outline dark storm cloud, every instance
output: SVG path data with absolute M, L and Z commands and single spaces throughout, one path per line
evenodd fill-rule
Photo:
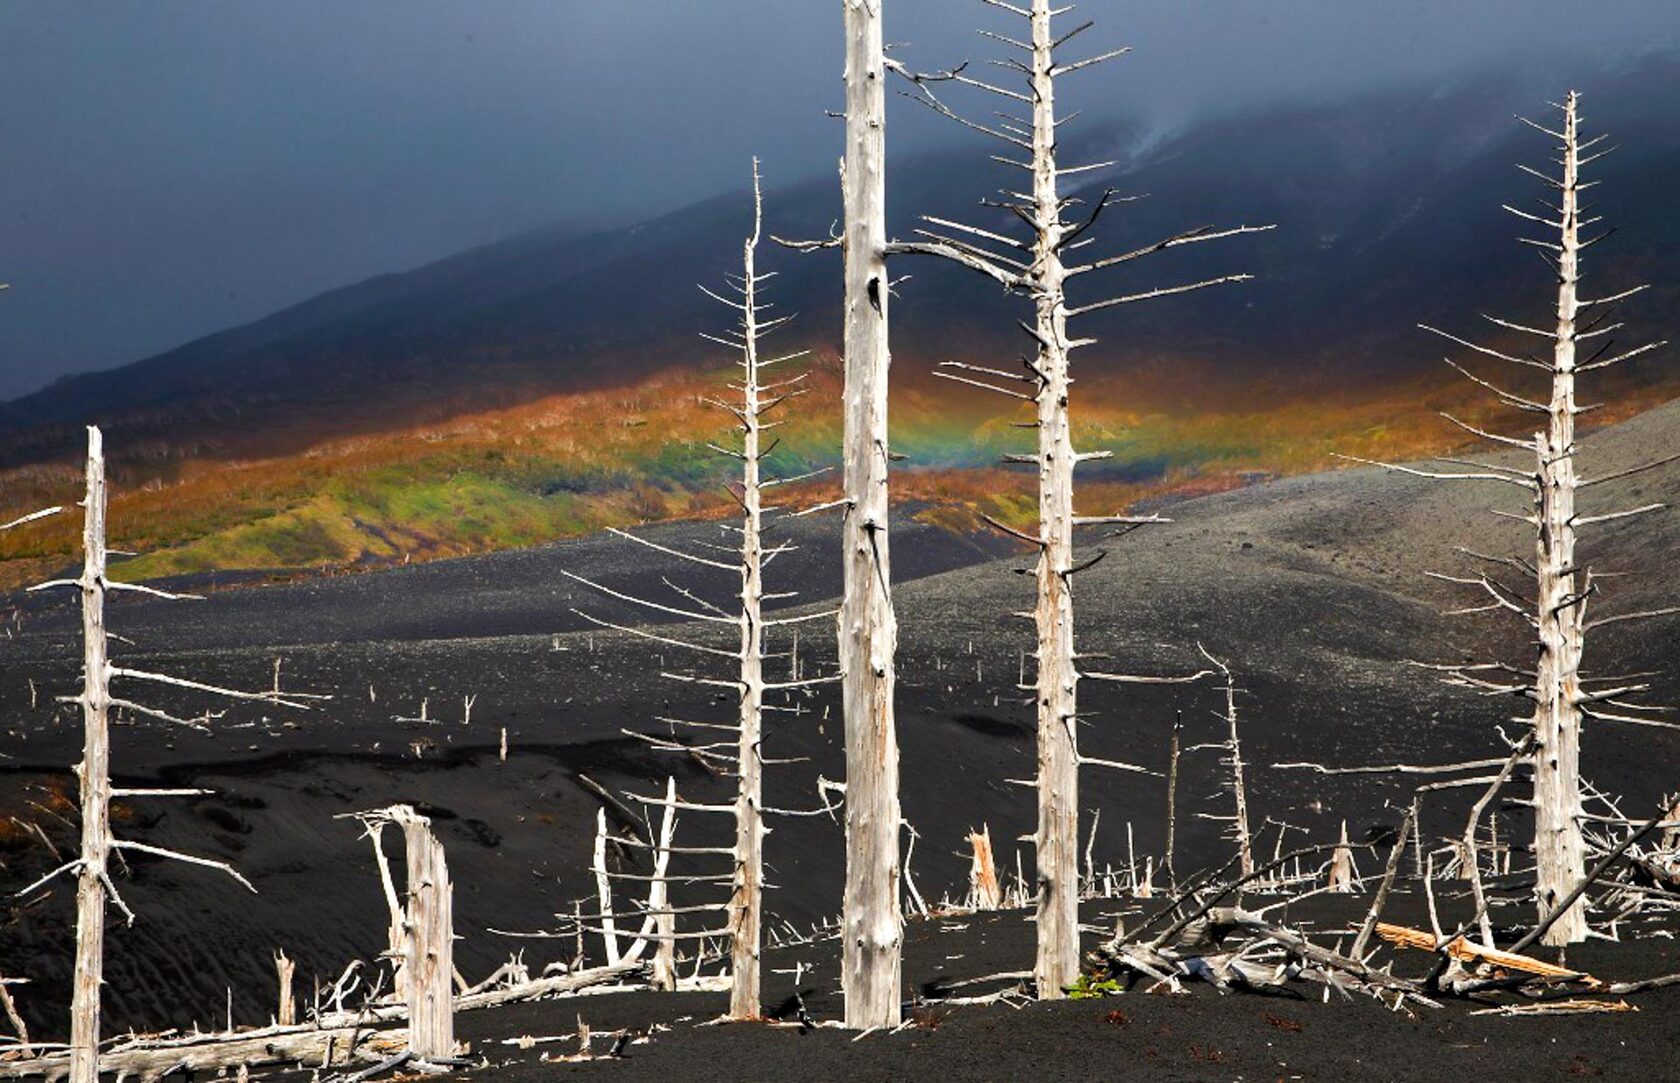
M 12 3 L 0 8 L 0 275 L 15 288 L 0 297 L 0 396 L 17 394 L 63 373 L 123 363 L 331 288 L 554 221 L 583 225 L 625 222 L 741 183 L 749 155 L 759 154 L 773 183 L 832 168 L 839 148 L 837 123 L 821 115 L 839 102 L 839 4 L 834 0 L 556 0 L 484 3 L 414 0 L 152 3 Z M 1146 4 L 1088 0 L 1080 14 L 1101 20 L 1091 43 L 1131 43 L 1137 52 L 1069 91 L 1093 114 L 1129 113 L 1166 128 L 1198 115 L 1557 56 L 1599 65 L 1638 51 L 1674 47 L 1680 22 L 1673 0 L 1629 0 L 1589 6 L 1562 0 L 1168 0 Z M 891 0 L 888 33 L 909 63 L 926 68 L 992 52 L 971 30 L 999 20 L 973 0 Z M 954 138 L 906 103 L 894 107 L 894 152 Z

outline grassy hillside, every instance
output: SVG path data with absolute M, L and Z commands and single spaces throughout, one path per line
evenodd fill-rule
M 613 525 L 729 514 L 731 464 L 706 444 L 729 442 L 731 418 L 701 400 L 728 394 L 723 370 L 661 374 L 631 388 L 557 395 L 519 407 L 465 416 L 443 423 L 321 443 L 298 455 L 246 461 L 123 462 L 114 473 L 111 517 L 114 546 L 143 554 L 119 567 L 128 579 L 238 569 L 327 572 L 524 546 Z M 1082 507 L 1102 513 L 1238 486 L 1257 477 L 1297 474 L 1336 466 L 1338 454 L 1391 459 L 1415 458 L 1462 445 L 1461 435 L 1433 412 L 1450 407 L 1468 420 L 1499 422 L 1476 398 L 1444 380 L 1326 393 L 1304 388 L 1237 388 L 1216 396 L 1210 383 L 1190 374 L 1170 383 L 1098 378 L 1075 387 L 1080 446 L 1114 455 L 1082 470 Z M 918 514 L 956 529 L 979 529 L 978 512 L 1023 525 L 1035 515 L 1030 474 L 997 464 L 1004 453 L 1029 448 L 1028 411 L 981 392 L 916 377 L 919 366 L 902 365 L 905 377 L 894 403 L 894 450 L 906 457 L 897 471 L 895 496 L 918 503 Z M 771 464 L 775 472 L 794 475 L 834 463 L 839 439 L 838 374 L 830 363 L 811 372 L 811 394 L 791 403 Z M 0 537 L 0 582 L 15 587 L 75 559 L 78 517 L 67 514 Z M 0 476 L 1 517 L 48 502 L 73 503 L 79 486 L 79 463 L 29 466 Z M 1631 389 L 1595 420 L 1602 425 L 1669 397 L 1674 388 L 1658 384 Z M 787 491 L 788 504 L 832 498 L 836 480 L 828 473 Z

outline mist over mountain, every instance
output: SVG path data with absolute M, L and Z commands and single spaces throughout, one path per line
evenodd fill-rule
M 1109 208 L 1093 233 L 1092 256 L 1127 249 L 1195 225 L 1277 224 L 1272 232 L 1161 254 L 1120 273 L 1095 274 L 1076 283 L 1074 302 L 1242 271 L 1255 281 L 1093 314 L 1079 329 L 1102 340 L 1078 358 L 1084 372 L 1136 372 L 1149 396 L 1310 395 L 1324 388 L 1395 383 L 1436 369 L 1440 352 L 1414 325 L 1425 321 L 1469 331 L 1478 310 L 1520 316 L 1543 310 L 1548 272 L 1516 238 L 1522 225 L 1500 203 L 1532 209 L 1545 188 L 1513 165 L 1548 165 L 1547 139 L 1511 118 L 1518 111 L 1545 122 L 1545 99 L 1562 94 L 1545 73 L 1507 71 L 1451 83 L 1375 93 L 1334 103 L 1275 107 L 1164 132 L 1118 119 L 1070 125 L 1067 159 L 1117 163 L 1083 176 L 1088 203 L 1106 186 L 1147 198 Z M 327 437 L 425 422 L 560 391 L 628 384 L 673 367 L 718 364 L 722 352 L 697 337 L 726 317 L 694 284 L 716 284 L 736 263 L 749 212 L 744 193 L 711 199 L 624 229 L 547 229 L 483 247 L 404 273 L 379 276 L 110 372 L 75 375 L 0 407 L 4 459 L 12 464 L 56 456 L 74 446 L 84 421 L 105 425 L 112 444 L 157 457 L 292 451 Z M 1656 56 L 1582 80 L 1589 131 L 1608 130 L 1621 149 L 1595 166 L 1599 212 L 1620 231 L 1586 265 L 1591 291 L 1604 294 L 1639 280 L 1656 285 L 1629 307 L 1628 320 L 1657 338 L 1680 300 L 1680 220 L 1669 193 L 1680 170 L 1680 142 L 1663 105 L 1680 97 L 1680 62 Z M 972 272 L 909 256 L 895 261 L 894 346 L 900 377 L 913 383 L 939 359 L 1008 362 L 1023 346 L 1012 320 L 1027 309 Z M 976 204 L 1016 181 L 978 135 L 969 148 L 895 160 L 888 183 L 892 231 L 907 238 L 927 213 L 1006 232 L 1008 213 Z M 768 250 L 778 311 L 799 313 L 786 344 L 838 352 L 838 255 Z M 824 237 L 840 210 L 834 176 L 784 183 L 768 161 L 767 230 L 783 237 Z M 1174 373 L 1197 373 L 1194 385 L 1175 387 Z

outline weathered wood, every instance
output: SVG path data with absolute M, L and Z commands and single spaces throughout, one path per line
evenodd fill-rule
M 0 975 L 0 1008 L 12 1026 L 18 1040 L 17 1050 L 24 1058 L 33 1055 L 33 1049 L 28 1028 L 21 1016 L 11 995 L 8 986 L 12 984 L 22 984 L 28 979 L 6 979 Z
M 219 1073 L 246 1067 L 292 1064 L 307 1067 L 358 1059 L 379 1059 L 404 1048 L 408 1039 L 405 1029 L 373 1030 L 361 1025 L 330 1029 L 300 1028 L 275 1028 L 240 1034 L 209 1034 L 177 1039 L 143 1039 L 109 1049 L 100 1055 L 100 1069 L 117 1077 L 153 1081 L 171 1074 Z M 35 1058 L 0 1063 L 0 1079 L 44 1078 L 49 1081 L 67 1078 L 73 1073 L 70 1056 L 57 1053 Z
M 111 704 L 108 647 L 104 618 L 106 559 L 106 481 L 100 429 L 88 427 L 83 539 L 84 561 L 80 583 L 83 650 L 83 686 L 80 698 L 84 727 L 84 756 L 77 768 L 80 784 L 81 844 L 77 894 L 77 936 L 72 996 L 69 1083 L 97 1083 L 99 1072 L 100 1016 L 108 858 L 111 850 L 108 712 Z
M 993 849 L 988 825 L 983 825 L 979 832 L 971 832 L 969 836 L 972 852 L 968 906 L 976 911 L 991 911 L 999 909 L 1002 904 L 1002 890 L 997 874 Z
M 1039 998 L 1058 998 L 1078 978 L 1079 924 L 1077 688 L 1079 677 L 1076 659 L 1072 587 L 1074 514 L 1073 497 L 1075 458 L 1069 412 L 1070 384 L 1065 271 L 1061 256 L 1064 231 L 1057 172 L 1052 19 L 1049 0 L 1034 0 L 1031 9 L 1032 184 L 1034 325 L 1040 385 L 1037 393 L 1038 559 L 1036 563 L 1037 721 L 1037 951 L 1034 972 Z
M 738 780 L 735 809 L 736 848 L 730 917 L 731 990 L 729 1018 L 743 1020 L 760 1017 L 760 956 L 762 933 L 762 847 L 765 833 L 762 804 L 764 653 L 762 608 L 764 597 L 762 531 L 762 431 L 756 250 L 762 230 L 762 195 L 756 160 L 753 179 L 755 225 L 743 245 L 742 470 L 742 519 L 740 557 L 740 614 Z
M 1245 771 L 1245 764 L 1242 757 L 1238 715 L 1236 705 L 1233 675 L 1227 664 L 1201 648 L 1201 653 L 1218 668 L 1223 678 L 1225 701 L 1224 717 L 1228 725 L 1227 751 L 1234 805 L 1233 833 L 1240 858 L 1240 870 L 1244 876 L 1252 873 L 1255 867 L 1252 849 L 1252 836 L 1249 826 Z
M 1169 766 L 1167 782 L 1166 831 L 1164 862 L 1170 891 L 1176 892 L 1178 887 L 1175 864 L 1177 788 L 1181 744 L 1182 710 L 1175 712 L 1169 751 Z
M 391 809 L 391 819 L 402 828 L 406 840 L 407 890 L 406 930 L 409 1018 L 409 1050 L 417 1059 L 451 1059 L 455 1054 L 453 1022 L 453 959 L 452 886 L 448 875 L 443 848 L 430 829 L 429 821 L 406 805 Z
M 1417 804 L 1415 798 L 1402 822 L 1398 834 L 1390 851 L 1384 875 L 1350 951 L 1351 957 L 1364 959 L 1365 949 L 1377 923 L 1396 878 L 1409 833 L 1416 829 Z
M 597 810 L 597 821 L 592 863 L 592 868 L 596 881 L 603 943 L 607 964 L 614 965 L 620 962 L 621 957 L 613 906 L 611 885 L 606 866 L 606 848 L 608 835 L 606 823 L 606 811 L 604 807 Z
M 1255 915 L 1236 907 L 1212 909 L 1208 915 L 1210 923 L 1215 929 L 1228 930 L 1234 929 L 1265 937 L 1277 943 L 1307 962 L 1321 967 L 1346 973 L 1370 985 L 1389 990 L 1410 993 L 1420 991 L 1417 983 L 1390 974 L 1311 942 L 1302 934 L 1288 927 L 1269 924 Z
M 1332 854 L 1327 881 L 1327 889 L 1332 892 L 1341 893 L 1351 893 L 1353 889 L 1353 867 L 1352 852 L 1348 839 L 1346 821 L 1341 824 L 1340 839 Z
M 1586 974 L 1529 957 L 1476 944 L 1459 935 L 1444 945 L 1439 945 L 1435 936 L 1428 932 L 1403 926 L 1380 922 L 1375 926 L 1377 935 L 1397 946 L 1430 951 L 1443 951 L 1448 955 L 1459 960 L 1483 962 L 1508 970 L 1513 970 L 1542 977 L 1575 980 L 1594 985 L 1598 984 L 1597 980 Z
M 1065 222 L 1063 212 L 1076 201 L 1061 197 L 1058 177 L 1075 171 L 1057 159 L 1059 119 L 1055 107 L 1055 77 L 1117 57 L 1124 48 L 1063 65 L 1055 59 L 1056 47 L 1083 30 L 1083 26 L 1057 39 L 1051 27 L 1058 10 L 1045 0 L 1023 4 L 993 3 L 1029 21 L 1028 41 L 1015 42 L 1028 56 L 1004 63 L 1026 79 L 1025 92 L 1001 88 L 955 70 L 933 75 L 905 74 L 918 86 L 920 100 L 945 116 L 1027 153 L 1029 160 L 999 159 L 1031 173 L 1031 193 L 1006 192 L 1013 202 L 1006 204 L 1033 232 L 1029 244 L 993 231 L 932 218 L 927 222 L 964 233 L 968 240 L 917 230 L 932 242 L 893 243 L 890 252 L 937 255 L 984 274 L 1007 289 L 1033 298 L 1033 324 L 1021 323 L 1037 347 L 1022 376 L 957 362 L 946 363 L 939 375 L 1034 404 L 1039 522 L 1032 535 L 989 519 L 988 523 L 1037 548 L 1035 609 L 1037 737 L 1036 924 L 1035 985 L 1040 998 L 1059 998 L 1078 975 L 1078 769 L 1081 763 L 1137 769 L 1079 755 L 1077 690 L 1082 676 L 1124 683 L 1155 679 L 1080 672 L 1075 642 L 1072 577 L 1092 562 L 1074 563 L 1074 530 L 1081 525 L 1139 525 L 1159 518 L 1118 515 L 1082 516 L 1074 511 L 1074 469 L 1080 460 L 1106 457 L 1107 452 L 1077 453 L 1072 444 L 1069 404 L 1071 350 L 1095 340 L 1069 338 L 1068 320 L 1083 313 L 1248 278 L 1237 275 L 1135 293 L 1069 308 L 1065 282 L 1075 275 L 1111 267 L 1167 248 L 1251 231 L 1248 226 L 1222 231 L 1195 229 L 1140 249 L 1073 267 L 1063 257 L 1115 196 L 1104 191 L 1083 222 Z M 933 95 L 926 84 L 953 82 L 1016 101 L 1032 112 L 1029 120 L 1004 120 L 999 128 L 963 118 Z M 948 369 L 979 373 L 987 379 L 955 374 Z
M 294 979 L 295 963 L 285 955 L 284 951 L 276 951 L 274 958 L 277 972 L 278 996 L 276 1023 L 280 1026 L 289 1026 L 296 1023 L 296 1015 L 294 993 Z
M 677 791 L 674 777 L 668 776 L 666 792 L 667 803 L 662 811 L 661 824 L 647 904 L 656 939 L 654 947 L 653 983 L 657 989 L 674 992 L 677 984 L 675 961 L 675 914 L 670 907 L 668 871 L 675 826 Z M 633 958 L 638 954 L 633 947 L 631 954 Z
M 383 848 L 383 830 L 389 821 L 384 816 L 375 815 L 364 818 L 363 822 L 372 846 L 388 916 L 386 957 L 392 966 L 393 994 L 404 1001 L 407 997 L 407 962 L 408 950 L 402 904 L 397 893 L 389 862 Z
M 1585 845 L 1581 830 L 1579 669 L 1582 650 L 1585 599 L 1577 598 L 1575 495 L 1577 485 L 1575 429 L 1576 318 L 1579 306 L 1579 164 L 1576 93 L 1565 98 L 1562 154 L 1561 227 L 1555 333 L 1547 432 L 1536 435 L 1537 472 L 1535 565 L 1538 585 L 1536 614 L 1540 649 L 1536 668 L 1534 728 L 1534 779 L 1536 892 L 1538 912 L 1544 916 L 1585 873 Z M 1584 941 L 1588 930 L 1585 904 L 1574 905 L 1547 930 L 1545 944 L 1562 945 Z
M 842 969 L 846 1026 L 859 1029 L 895 1027 L 900 1022 L 902 937 L 898 744 L 894 710 L 894 661 L 897 633 L 890 586 L 888 471 L 889 282 L 886 263 L 885 186 L 885 62 L 882 31 L 882 0 L 843 0 L 845 21 L 846 149 L 843 168 L 844 246 L 843 592 L 838 632 L 846 748 L 846 880 L 843 904 Z

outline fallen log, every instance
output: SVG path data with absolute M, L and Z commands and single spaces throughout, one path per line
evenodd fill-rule
M 1467 962 L 1481 962 L 1508 970 L 1521 972 L 1547 978 L 1581 982 L 1591 987 L 1598 987 L 1601 983 L 1590 975 L 1519 954 L 1480 946 L 1459 935 L 1444 945 L 1438 945 L 1432 933 L 1407 927 L 1379 922 L 1376 926 L 1377 935 L 1396 946 L 1414 948 L 1431 952 L 1444 951 L 1453 958 Z
M 379 1059 L 407 1049 L 407 1029 L 372 1030 L 363 1026 L 325 1029 L 273 1027 L 241 1034 L 210 1034 L 168 1039 L 140 1039 L 102 1051 L 98 1059 L 99 1072 L 135 1078 L 148 1083 L 172 1073 L 224 1072 L 245 1067 L 282 1064 L 317 1066 L 357 1059 Z M 0 1079 L 43 1078 L 50 1081 L 66 1078 L 71 1067 L 68 1051 L 0 1063 Z
M 1624 1000 L 1609 1001 L 1572 999 L 1557 1001 L 1545 1001 L 1536 1003 L 1505 1005 L 1472 1011 L 1470 1015 L 1529 1016 L 1594 1014 L 1636 1012 L 1638 1008 Z
M 98 1060 L 101 1072 L 153 1081 L 173 1071 L 212 1071 L 288 1063 L 338 1063 L 353 1056 L 380 1060 L 407 1050 L 407 1029 L 371 1030 L 371 1024 L 406 1020 L 407 1004 L 397 1003 L 326 1015 L 313 1022 L 290 1027 L 276 1026 L 247 1031 L 168 1038 L 142 1038 L 102 1052 Z M 454 1010 L 463 1011 L 568 994 L 621 982 L 645 981 L 651 974 L 650 964 L 640 963 L 598 968 L 533 980 L 516 985 L 455 997 Z M 50 1054 L 0 1061 L 0 1080 L 29 1078 L 62 1079 L 68 1074 L 69 1053 L 61 1051 Z
M 1212 909 L 1208 915 L 1211 927 L 1216 931 L 1237 930 L 1264 937 L 1278 944 L 1304 961 L 1322 969 L 1343 972 L 1366 984 L 1390 991 L 1411 994 L 1421 994 L 1419 983 L 1373 968 L 1361 960 L 1353 959 L 1313 943 L 1300 933 L 1283 926 L 1271 925 L 1254 914 L 1236 907 Z M 1384 926 L 1380 922 L 1378 928 L 1379 934 Z

